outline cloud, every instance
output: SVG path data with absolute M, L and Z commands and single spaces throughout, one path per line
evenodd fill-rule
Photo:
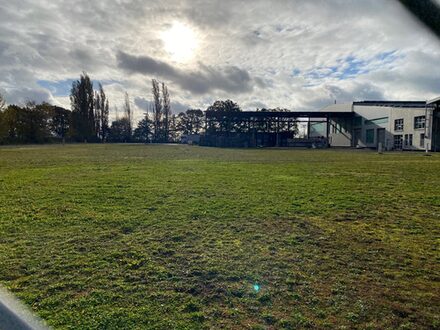
M 137 97 L 134 99 L 134 103 L 141 111 L 146 112 L 151 112 L 153 108 L 153 102 L 141 97 Z M 177 114 L 191 108 L 191 107 L 185 104 L 181 103 L 177 101 L 171 101 L 171 111 L 173 114 Z
M 21 89 L 11 89 L 3 91 L 2 95 L 4 94 L 6 102 L 9 104 L 23 105 L 30 101 L 33 101 L 37 103 L 48 102 L 53 104 L 57 104 L 51 93 L 44 89 L 40 88 L 41 89 L 35 88 L 37 89 L 27 88 L 23 88 Z
M 261 79 L 253 79 L 247 71 L 234 66 L 228 66 L 218 69 L 200 63 L 197 71 L 185 71 L 176 68 L 167 63 L 148 56 L 136 56 L 128 54 L 120 50 L 117 54 L 118 67 L 126 71 L 132 73 L 137 73 L 155 76 L 169 80 L 179 85 L 182 90 L 186 90 L 196 94 L 205 94 L 214 90 L 218 90 L 234 94 L 249 92 L 253 90 L 255 83 L 259 86 L 265 85 Z
M 329 103 L 372 98 L 397 99 L 426 99 L 440 95 L 438 59 L 440 55 L 440 42 L 395 1 L 364 0 L 360 1 L 331 0 L 321 1 L 285 0 L 276 1 L 256 0 L 250 3 L 231 0 L 169 0 L 161 2 L 149 0 L 116 0 L 100 1 L 78 0 L 73 7 L 67 0 L 0 0 L 0 87 L 14 103 L 27 99 L 46 100 L 69 107 L 68 92 L 69 82 L 77 79 L 84 69 L 94 81 L 102 81 L 110 101 L 111 109 L 122 104 L 124 92 L 128 92 L 140 117 L 143 113 L 141 98 L 148 100 L 151 94 L 151 78 L 157 78 L 166 82 L 170 90 L 173 107 L 177 112 L 188 107 L 205 108 L 217 99 L 231 98 L 247 110 L 262 106 L 314 110 Z M 199 40 L 199 46 L 190 62 L 176 64 L 164 48 L 160 34 L 169 28 L 175 21 L 190 26 Z

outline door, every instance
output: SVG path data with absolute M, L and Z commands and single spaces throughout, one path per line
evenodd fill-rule
M 377 146 L 378 146 L 380 142 L 382 144 L 382 148 L 385 148 L 385 128 L 378 128 L 377 131 L 377 137 L 376 142 L 377 140 Z
M 360 128 L 356 128 L 355 130 L 354 128 L 353 141 L 353 147 L 357 147 L 360 143 L 361 138 L 361 134 L 362 132 Z

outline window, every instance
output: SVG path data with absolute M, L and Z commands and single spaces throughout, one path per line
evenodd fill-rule
M 374 142 L 374 129 L 367 129 L 366 132 L 366 143 L 369 144 L 373 144 Z
M 402 119 L 396 119 L 394 122 L 394 130 L 397 131 L 402 131 L 404 127 L 404 120 Z
M 402 149 L 402 135 L 394 135 L 394 149 Z
M 380 118 L 373 119 L 367 120 L 364 121 L 365 125 L 375 125 L 384 124 L 388 123 L 388 117 L 382 117 Z
M 407 146 L 412 146 L 413 144 L 413 134 L 405 134 L 404 137 L 404 145 Z
M 425 128 L 425 116 L 418 116 L 414 118 L 414 129 L 421 129 Z
M 426 134 L 422 133 L 420 135 L 420 147 L 424 148 L 425 146 L 425 135 Z

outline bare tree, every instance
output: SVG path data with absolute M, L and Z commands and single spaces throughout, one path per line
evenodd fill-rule
M 98 91 L 94 91 L 94 107 L 95 117 L 94 121 L 95 125 L 96 136 L 102 141 L 101 132 L 101 103 L 100 94 Z
M 164 142 L 169 142 L 169 135 L 170 137 L 169 130 L 170 125 L 169 120 L 171 115 L 170 100 L 168 89 L 164 82 L 163 84 L 162 82 L 162 90 L 163 104 L 164 124 Z
M 0 111 L 2 111 L 6 106 L 6 102 L 4 98 L 0 92 Z
M 158 142 L 160 138 L 162 110 L 162 102 L 160 90 L 160 86 L 158 81 L 154 79 L 152 79 L 152 88 L 153 98 L 154 108 L 153 110 L 154 142 Z
M 106 139 L 108 135 L 109 129 L 109 102 L 107 98 L 103 88 L 101 84 L 99 84 L 99 88 L 100 104 L 99 106 L 100 110 L 100 133 L 102 142 L 104 142 Z
M 129 96 L 127 92 L 125 92 L 124 111 L 124 117 L 125 117 L 127 121 L 129 126 L 128 128 L 129 132 L 132 132 L 132 112 L 130 104 Z

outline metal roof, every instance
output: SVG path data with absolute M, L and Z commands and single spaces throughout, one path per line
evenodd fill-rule
M 353 114 L 352 112 L 322 111 L 278 111 L 274 112 L 268 111 L 243 111 L 235 112 L 213 111 L 206 111 L 206 116 L 209 118 L 215 118 L 219 119 L 224 118 L 244 119 L 253 118 L 298 118 L 302 117 L 309 118 L 324 118 L 327 116 L 334 117 L 349 116 Z
M 440 95 L 439 97 L 432 99 L 426 102 L 427 105 L 432 104 L 436 104 L 440 103 Z
M 390 107 L 411 108 L 425 108 L 427 102 L 423 101 L 382 101 L 378 100 L 380 101 L 361 101 L 353 102 L 353 105 L 358 106 L 377 106 Z

